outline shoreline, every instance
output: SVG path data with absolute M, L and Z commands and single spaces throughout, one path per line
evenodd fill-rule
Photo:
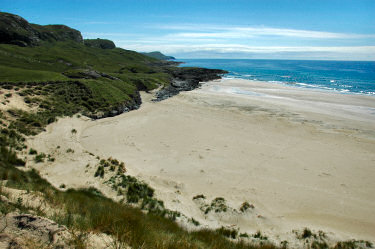
M 263 82 L 268 84 L 272 84 L 284 86 L 301 89 L 307 89 L 305 90 L 324 92 L 336 94 L 351 95 L 368 96 L 375 97 L 375 92 L 373 93 L 366 93 L 354 92 L 342 90 L 342 91 L 335 89 L 325 89 L 318 86 L 315 86 L 309 83 L 299 82 L 291 82 L 275 81 L 271 81 L 255 79 L 249 79 L 241 77 L 229 77 L 231 76 L 225 77 L 225 76 L 221 78 L 224 80 L 242 80 L 254 82 Z M 305 87 L 302 85 L 307 85 L 310 87 Z M 301 86 L 296 86 L 299 85 Z
M 246 108 L 246 105 L 277 115 L 277 113 L 283 113 L 284 116 L 293 116 L 292 119 L 297 122 L 302 123 L 306 122 L 326 128 L 330 131 L 344 129 L 351 130 L 352 133 L 366 138 L 375 139 L 375 133 L 373 129 L 375 122 L 375 104 L 373 96 L 352 94 L 343 94 L 335 92 L 304 88 L 275 83 L 273 84 L 263 81 L 257 81 L 241 79 L 224 79 L 214 82 L 208 82 L 199 89 L 200 93 L 212 96 L 220 96 L 235 105 L 241 106 Z M 234 86 L 231 82 L 235 82 Z
M 253 233 L 259 230 L 273 238 L 293 240 L 292 230 L 306 227 L 327 232 L 334 239 L 374 239 L 375 226 L 373 212 L 375 205 L 372 190 L 375 186 L 372 180 L 375 176 L 373 169 L 375 141 L 368 129 L 374 125 L 373 116 L 365 111 L 359 115 L 353 115 L 352 110 L 336 111 L 344 105 L 375 107 L 368 97 L 315 93 L 309 91 L 255 82 L 248 89 L 248 82 L 221 80 L 204 83 L 200 88 L 155 103 L 151 102 L 152 94 L 141 93 L 143 102 L 140 109 L 109 118 L 92 121 L 84 118 L 65 118 L 47 127 L 47 131 L 29 140 L 29 146 L 45 153 L 54 154 L 56 161 L 47 165 L 32 165 L 56 187 L 63 183 L 70 187 L 94 186 L 103 189 L 93 176 L 94 169 L 86 169 L 85 164 L 80 162 L 84 158 L 95 162 L 85 151 L 91 152 L 104 158 L 113 157 L 124 161 L 130 175 L 140 178 L 155 188 L 157 197 L 164 201 L 168 209 L 177 210 L 199 221 L 202 227 L 215 227 L 235 225 L 243 231 Z M 201 209 L 217 197 L 225 197 L 229 212 L 204 214 Z M 243 214 L 235 211 L 247 200 L 255 208 Z M 61 153 L 56 155 L 56 148 L 59 144 L 64 152 L 68 147 L 77 151 L 73 154 Z M 206 200 L 192 200 L 195 195 L 205 194 Z M 252 94 L 232 93 L 233 87 Z M 116 194 L 107 188 L 104 193 L 115 198 Z M 74 128 L 78 133 L 73 136 L 70 131 Z M 300 103 L 310 103 L 306 107 Z M 326 113 L 322 113 L 322 104 Z

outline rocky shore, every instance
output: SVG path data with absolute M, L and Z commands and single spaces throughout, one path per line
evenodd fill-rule
M 155 93 L 155 97 L 152 101 L 156 102 L 161 101 L 176 95 L 183 91 L 190 91 L 195 89 L 200 86 L 202 82 L 205 82 L 217 79 L 221 79 L 222 75 L 228 72 L 223 70 L 218 69 L 214 69 L 182 67 L 170 67 L 170 63 L 166 63 L 167 67 L 165 69 L 166 72 L 171 75 L 171 81 L 170 85 L 164 87 Z M 142 103 L 140 96 L 138 91 L 136 95 L 132 97 L 132 101 L 117 106 L 110 111 L 97 113 L 88 115 L 90 118 L 97 119 L 115 116 L 129 111 L 138 109 Z M 172 62 L 174 66 L 180 64 L 179 62 Z M 143 90 L 142 88 L 137 90 Z
M 172 76 L 171 84 L 165 87 L 160 90 L 155 94 L 155 99 L 152 101 L 160 101 L 176 95 L 182 91 L 190 91 L 200 86 L 200 83 L 203 82 L 218 79 L 220 79 L 222 75 L 229 72 L 222 70 L 218 69 L 214 69 L 183 67 L 169 67 L 165 69 L 167 73 Z
M 176 95 L 182 91 L 190 91 L 195 89 L 200 86 L 201 83 L 204 82 L 217 79 L 221 79 L 221 76 L 228 72 L 223 70 L 217 69 L 195 68 L 169 67 L 165 69 L 171 76 L 171 81 L 170 85 L 164 87 L 157 92 L 156 91 L 155 97 L 152 101 L 156 102 L 161 101 Z M 115 107 L 111 110 L 104 112 L 93 113 L 88 115 L 90 118 L 97 119 L 116 116 L 129 111 L 138 109 L 142 103 L 139 92 L 138 90 L 137 93 L 133 96 L 131 101 L 122 104 Z

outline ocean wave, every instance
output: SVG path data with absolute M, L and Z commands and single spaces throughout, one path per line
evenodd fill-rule
M 267 81 L 270 83 L 283 84 L 285 84 L 285 82 L 279 81 Z
M 340 84 L 334 83 L 332 87 L 322 85 L 318 84 L 313 84 L 298 82 L 289 82 L 273 80 L 267 80 L 269 81 L 255 79 L 257 78 L 250 79 L 243 77 L 233 77 L 227 76 L 223 78 L 226 79 L 241 79 L 253 81 L 262 81 L 268 83 L 283 85 L 287 85 L 293 87 L 318 90 L 327 91 L 329 91 L 344 94 L 355 94 L 375 96 L 375 91 L 362 91 L 364 90 L 357 91 L 353 91 L 354 86 L 350 85 Z M 256 96 L 262 96 L 264 95 L 259 95 L 253 92 L 242 90 L 233 90 L 231 91 L 227 90 L 226 93 L 238 94 Z M 219 91 L 222 92 L 224 91 Z
M 192 60 L 184 66 L 205 66 L 209 64 L 210 68 L 220 68 L 230 72 L 226 76 L 230 78 L 252 80 L 304 88 L 320 90 L 327 90 L 345 94 L 357 94 L 370 95 L 374 96 L 375 88 L 375 72 L 374 70 L 375 62 L 360 62 L 316 61 L 300 61 L 278 60 L 237 60 L 233 59 L 229 60 Z

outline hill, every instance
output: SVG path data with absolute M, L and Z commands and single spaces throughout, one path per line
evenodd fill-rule
M 155 52 L 143 52 L 142 54 L 146 55 L 153 58 L 161 60 L 175 60 L 175 57 L 169 56 L 167 56 L 158 51 L 153 51 Z
M 89 47 L 94 47 L 104 49 L 112 49 L 116 47 L 113 41 L 110 40 L 97 38 L 98 39 L 86 39 L 84 40 L 84 44 Z
M 10 13 L 0 12 L 0 43 L 13 44 L 21 46 L 34 46 L 42 44 L 43 42 L 66 41 L 74 41 L 78 43 L 82 43 L 83 41 L 81 33 L 77 30 L 71 28 L 64 25 L 44 25 L 31 24 L 21 17 Z

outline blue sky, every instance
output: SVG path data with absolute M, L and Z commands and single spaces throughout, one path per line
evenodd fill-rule
M 153 51 L 158 50 L 178 58 L 261 58 L 284 59 L 321 59 L 344 60 L 375 60 L 375 0 L 225 0 L 155 0 L 151 1 L 139 0 L 59 0 L 0 0 L 0 10 L 20 15 L 31 22 L 41 24 L 64 24 L 80 30 L 85 38 L 105 38 L 113 40 L 118 47 L 139 51 Z

